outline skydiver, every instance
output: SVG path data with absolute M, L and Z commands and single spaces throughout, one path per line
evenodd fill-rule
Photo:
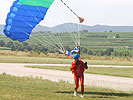
M 80 78 L 81 92 L 81 97 L 85 97 L 83 96 L 84 90 L 84 70 L 87 69 L 88 69 L 87 62 L 84 63 L 82 60 L 79 60 L 79 54 L 78 53 L 74 55 L 74 59 L 75 59 L 72 63 L 70 69 L 72 72 L 72 74 L 74 74 L 75 87 L 74 90 L 74 96 L 77 96 L 77 90 L 79 86 L 79 80 Z

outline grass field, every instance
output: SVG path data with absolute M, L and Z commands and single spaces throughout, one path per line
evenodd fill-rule
M 92 87 L 85 86 L 85 90 L 84 95 L 86 97 L 82 98 L 80 96 L 80 90 L 79 88 L 78 96 L 76 97 L 73 96 L 73 90 L 74 84 L 70 84 L 62 81 L 58 82 L 54 82 L 47 80 L 42 80 L 41 78 L 37 78 L 21 77 L 23 78 L 11 76 L 4 73 L 1 75 L 0 76 L 0 100 L 82 100 L 80 99 L 87 100 L 133 100 L 133 93 L 130 93 L 118 91 L 113 90 L 104 88 Z
M 68 64 L 71 63 L 71 60 L 67 59 L 51 58 L 43 57 L 29 57 L 15 56 L 0 56 L 0 63 L 31 63 L 36 64 L 34 63 L 43 64 L 66 64 L 64 63 Z
M 107 68 L 103 67 L 88 67 L 90 68 L 86 70 L 85 73 L 97 74 L 104 75 L 114 76 L 125 77 L 133 78 L 133 68 L 115 68 L 111 67 Z M 57 70 L 70 71 L 70 65 L 69 67 L 63 66 L 24 66 L 27 67 L 33 68 L 46 69 Z
M 0 63 L 31 63 L 46 64 L 71 64 L 72 61 L 70 59 L 56 58 L 39 57 L 34 57 L 20 56 L 0 56 Z M 110 60 L 112 59 L 105 59 L 107 60 L 102 59 L 102 56 L 100 60 L 100 57 L 98 60 L 94 58 L 94 60 L 92 59 L 84 60 L 83 58 L 83 61 L 87 61 L 89 65 L 118 65 L 129 66 L 133 66 L 133 64 L 132 60 L 130 61 L 128 61 L 125 59 L 126 60 L 118 59 L 119 60 L 115 59 Z

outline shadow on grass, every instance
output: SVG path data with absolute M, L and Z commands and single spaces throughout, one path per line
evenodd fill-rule
M 133 97 L 133 94 L 128 93 L 130 94 L 126 93 L 113 93 L 109 92 L 111 93 L 105 92 L 84 92 L 84 94 L 89 94 L 100 95 L 109 96 L 113 96 L 126 97 Z M 73 91 L 58 91 L 56 92 L 54 93 L 60 93 L 73 94 Z M 78 94 L 81 94 L 81 92 L 78 92 Z

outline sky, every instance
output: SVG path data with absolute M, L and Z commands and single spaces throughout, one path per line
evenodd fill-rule
M 91 26 L 94 25 L 100 24 L 102 25 L 121 26 L 133 26 L 133 0 L 64 0 L 65 3 L 75 12 L 80 16 L 84 18 L 85 20 L 82 24 Z M 59 24 L 71 22 L 76 23 L 78 23 L 78 21 L 77 17 L 66 8 L 60 0 L 55 0 L 53 4 L 51 6 L 46 15 L 44 20 L 40 23 L 40 25 L 49 26 L 54 26 Z M 0 3 L 0 24 L 5 24 L 5 20 L 7 15 L 14 0 L 1 0 Z

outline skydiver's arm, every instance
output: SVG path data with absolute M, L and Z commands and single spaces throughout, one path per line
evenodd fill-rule
M 71 70 L 72 70 L 76 69 L 77 65 L 76 66 L 75 62 L 72 62 L 70 69 Z
M 88 69 L 87 62 L 84 63 L 84 68 L 87 69 Z

